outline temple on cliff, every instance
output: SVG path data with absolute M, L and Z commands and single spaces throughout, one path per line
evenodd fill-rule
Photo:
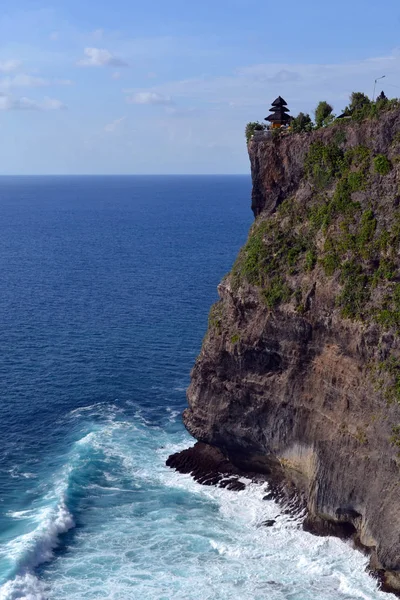
M 292 117 L 288 114 L 289 110 L 287 107 L 287 102 L 279 95 L 272 103 L 270 110 L 271 114 L 264 119 L 270 122 L 273 129 L 278 128 L 289 125 L 292 119 Z

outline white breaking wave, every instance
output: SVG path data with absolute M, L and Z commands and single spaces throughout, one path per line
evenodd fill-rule
M 34 575 L 30 573 L 16 576 L 13 580 L 9 581 L 0 588 L 0 600 L 47 600 L 47 594 L 48 590 L 47 586 Z
M 74 518 L 68 508 L 66 500 L 69 489 L 71 477 L 74 472 L 74 466 L 80 457 L 80 444 L 85 443 L 86 438 L 90 438 L 90 433 L 77 443 L 71 456 L 70 461 L 54 479 L 59 482 L 40 500 L 40 504 L 30 509 L 8 513 L 8 516 L 20 521 L 26 520 L 30 529 L 27 533 L 20 534 L 5 545 L 1 551 L 2 556 L 6 557 L 11 564 L 10 573 L 10 579 L 0 587 L 0 600 L 46 600 L 48 596 L 48 587 L 35 576 L 35 568 L 52 560 L 54 556 L 54 550 L 58 547 L 60 536 L 76 526 Z
M 132 424 L 127 421 L 110 421 L 86 434 L 75 444 L 68 471 L 63 474 L 64 487 L 58 489 L 56 496 L 60 499 L 53 509 L 43 509 L 37 513 L 38 524 L 34 531 L 9 545 L 17 568 L 12 579 L 0 590 L 0 600 L 159 600 L 357 600 L 386 600 L 387 596 L 378 590 L 375 581 L 364 572 L 368 559 L 337 538 L 316 538 L 301 530 L 301 519 L 283 514 L 274 502 L 264 500 L 267 486 L 250 484 L 241 492 L 199 485 L 188 475 L 182 475 L 164 466 L 167 455 L 190 445 L 190 439 L 185 432 L 174 432 L 144 425 L 146 420 L 141 417 Z M 79 493 L 90 500 L 91 510 L 80 514 L 84 527 L 78 529 L 68 553 L 48 565 L 42 575 L 44 581 L 35 576 L 35 566 L 51 560 L 61 534 L 75 525 L 65 501 L 67 488 L 76 469 L 93 461 L 101 479 L 86 480 L 81 470 L 78 479 L 84 479 Z M 264 522 L 275 521 L 273 527 L 265 527 Z M 168 423 L 172 411 L 166 411 Z M 22 511 L 15 518 L 25 518 Z
M 0 588 L 0 600 L 46 600 L 46 587 L 37 578 L 34 574 L 34 570 L 38 565 L 50 561 L 53 557 L 53 551 L 58 546 L 60 534 L 64 533 L 75 526 L 74 520 L 63 500 L 54 509 L 50 508 L 43 509 L 36 518 L 39 522 L 38 526 L 32 531 L 17 538 L 7 544 L 6 553 L 13 561 L 15 565 L 16 576 Z
M 54 550 L 58 547 L 60 536 L 75 527 L 75 520 L 67 506 L 66 497 L 69 490 L 70 483 L 82 457 L 92 450 L 97 450 L 109 446 L 111 433 L 116 429 L 123 429 L 128 427 L 130 423 L 122 422 L 114 423 L 115 416 L 114 405 L 106 406 L 107 425 L 88 433 L 76 441 L 69 457 L 69 461 L 61 472 L 54 478 L 60 482 L 48 493 L 43 497 L 44 505 L 30 509 L 8 513 L 9 516 L 17 520 L 26 520 L 35 524 L 29 532 L 16 537 L 3 547 L 0 554 L 8 559 L 12 564 L 10 579 L 0 587 L 0 600 L 47 600 L 50 588 L 35 575 L 35 570 L 39 565 L 50 562 L 54 557 Z M 79 408 L 83 412 L 96 411 L 101 415 L 103 407 L 100 403 L 93 406 Z M 71 412 L 74 416 L 78 414 L 76 410 Z M 130 430 L 135 430 L 132 424 Z

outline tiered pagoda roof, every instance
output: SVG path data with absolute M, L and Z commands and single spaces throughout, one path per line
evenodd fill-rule
M 281 125 L 289 123 L 293 118 L 288 114 L 289 110 L 287 107 L 287 102 L 280 96 L 273 101 L 270 111 L 272 113 L 264 119 L 270 122 Z
M 272 107 L 285 107 L 287 106 L 287 102 L 280 96 L 277 97 L 272 103 Z M 284 109 L 287 110 L 288 112 L 288 109 Z

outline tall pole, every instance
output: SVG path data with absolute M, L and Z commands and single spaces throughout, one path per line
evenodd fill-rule
M 383 78 L 385 78 L 385 75 L 384 75 L 380 77 L 379 76 L 376 80 L 375 78 L 374 86 L 373 99 L 372 101 L 374 102 L 375 101 L 375 97 L 376 87 L 377 81 Z

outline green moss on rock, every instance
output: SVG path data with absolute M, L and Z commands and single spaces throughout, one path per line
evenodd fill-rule
M 375 171 L 381 175 L 383 176 L 388 174 L 391 171 L 392 167 L 391 163 L 388 158 L 384 155 L 382 154 L 378 154 L 374 159 L 374 163 Z

